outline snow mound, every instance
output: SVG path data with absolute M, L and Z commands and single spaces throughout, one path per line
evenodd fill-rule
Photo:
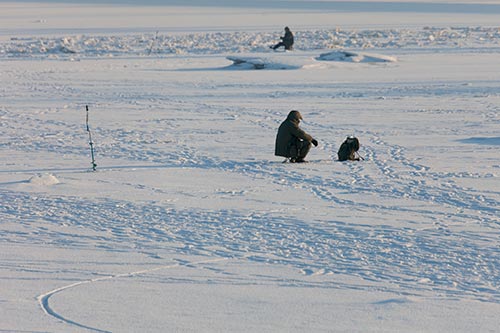
M 324 53 L 317 57 L 316 60 L 325 61 L 337 61 L 359 63 L 364 63 L 387 62 L 397 62 L 397 59 L 394 57 L 382 55 L 355 52 L 343 51 L 334 51 L 332 52 Z
M 31 177 L 28 182 L 31 184 L 47 186 L 59 184 L 60 182 L 54 175 L 50 174 L 41 174 Z
M 283 70 L 298 69 L 302 68 L 304 64 L 295 60 L 297 59 L 288 58 L 281 56 L 257 57 L 235 56 L 228 56 L 225 58 L 234 62 L 230 67 L 236 69 L 248 69 L 252 70 L 271 69 L 275 70 L 278 69 Z

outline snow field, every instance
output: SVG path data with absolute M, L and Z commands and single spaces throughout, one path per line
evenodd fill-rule
M 23 231 L 6 233 L 4 241 L 25 244 L 132 253 L 138 252 L 160 263 L 178 256 L 226 259 L 282 267 L 302 277 L 301 288 L 317 285 L 307 277 L 325 276 L 320 286 L 338 289 L 338 277 L 348 276 L 343 283 L 343 290 L 383 291 L 392 295 L 498 302 L 498 247 L 498 190 L 483 184 L 497 181 L 498 163 L 478 164 L 473 155 L 487 162 L 496 146 L 494 135 L 498 120 L 495 95 L 483 94 L 482 80 L 472 83 L 453 82 L 454 73 L 443 73 L 440 83 L 407 80 L 397 85 L 387 82 L 349 82 L 352 72 L 388 72 L 402 69 L 404 64 L 386 65 L 333 66 L 339 82 L 327 83 L 324 70 L 274 71 L 224 71 L 225 59 L 179 58 L 175 64 L 158 59 L 137 61 L 121 60 L 90 60 L 77 63 L 47 63 L 26 69 L 26 62 L 9 62 L 10 74 L 23 84 L 12 88 L 17 94 L 5 94 L 5 101 L 16 108 L 2 108 L 4 135 L 20 138 L 5 140 L 4 148 L 17 157 L 3 168 L 3 221 L 15 221 Z M 272 155 L 275 130 L 291 107 L 302 110 L 306 119 L 303 126 L 320 140 L 320 148 L 311 152 L 312 163 L 299 166 L 285 165 Z M 360 137 L 366 162 L 346 164 L 334 162 L 336 150 L 344 136 L 354 133 Z M 96 144 L 98 173 L 89 172 L 90 157 L 84 125 L 84 97 L 104 103 L 90 103 L 90 122 Z M 461 142 L 477 138 L 479 130 L 482 137 L 491 137 L 490 144 L 482 145 Z M 61 106 L 53 105 L 49 96 L 58 91 Z M 73 294 L 69 290 L 53 295 L 55 303 L 63 295 Z M 57 179 L 60 183 L 32 181 L 39 179 Z M 72 103 L 73 95 L 82 100 Z M 462 108 L 467 98 L 469 108 Z M 244 274 L 242 279 L 255 279 Z
M 277 36 L 260 32 L 159 35 L 148 57 L 154 34 L 111 34 L 21 37 L 0 43 L 0 114 L 2 163 L 0 167 L 0 331 L 88 332 L 189 331 L 380 331 L 495 331 L 499 324 L 499 246 L 500 206 L 498 145 L 500 93 L 497 28 L 479 27 L 346 31 L 298 30 L 302 43 L 296 52 L 270 53 L 266 48 Z M 292 108 L 303 112 L 303 128 L 319 140 L 320 146 L 311 150 L 308 164 L 285 164 L 273 154 L 276 129 Z M 353 134 L 359 137 L 365 162 L 336 163 L 336 152 L 344 137 Z M 316 59 L 339 48 L 355 53 L 397 58 L 396 62 L 344 62 L 336 58 Z M 232 65 L 227 56 L 262 58 L 289 70 L 249 70 Z M 89 121 L 96 149 L 97 172 L 91 172 L 88 137 L 85 126 L 85 105 L 90 105 Z

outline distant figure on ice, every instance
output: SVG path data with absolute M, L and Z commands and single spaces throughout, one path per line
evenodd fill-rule
M 285 33 L 283 37 L 280 37 L 281 40 L 282 41 L 277 44 L 271 47 L 274 50 L 282 46 L 284 46 L 285 50 L 292 50 L 293 48 L 294 41 L 294 37 L 292 33 L 289 28 L 290 27 L 285 27 Z
M 318 145 L 318 141 L 304 131 L 299 127 L 299 123 L 303 119 L 299 111 L 293 110 L 288 115 L 286 120 L 280 125 L 276 138 L 275 151 L 275 155 L 290 158 L 290 162 L 295 163 L 300 163 L 305 162 L 305 158 L 310 149 L 312 143 L 315 147 Z

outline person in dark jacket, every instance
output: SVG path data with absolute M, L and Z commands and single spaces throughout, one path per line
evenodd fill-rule
M 293 33 L 290 31 L 289 27 L 285 27 L 285 33 L 283 37 L 280 37 L 281 40 L 282 41 L 277 44 L 271 47 L 274 50 L 282 46 L 286 49 L 284 50 L 291 50 L 293 49 L 294 39 Z
M 308 134 L 299 127 L 299 123 L 303 118 L 299 111 L 293 110 L 289 112 L 286 120 L 280 125 L 276 138 L 275 151 L 275 155 L 290 158 L 290 162 L 297 163 L 305 162 L 305 158 L 311 148 L 311 144 L 317 147 L 318 143 L 312 136 Z

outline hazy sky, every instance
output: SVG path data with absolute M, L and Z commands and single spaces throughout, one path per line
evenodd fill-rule
M 325 10 L 330 10 L 351 12 L 351 11 L 390 12 L 442 13 L 496 14 L 500 14 L 500 1 L 488 0 L 479 1 L 461 0 L 443 0 L 439 1 L 419 0 L 393 0 L 393 2 L 372 0 L 358 1 L 320 0 L 316 1 L 302 0 L 143 0 L 139 1 L 135 0 L 28 0 L 0 0 L 0 3 L 11 2 L 42 2 L 76 4 L 105 4 L 128 5 L 155 5 L 216 7 L 259 8 Z

